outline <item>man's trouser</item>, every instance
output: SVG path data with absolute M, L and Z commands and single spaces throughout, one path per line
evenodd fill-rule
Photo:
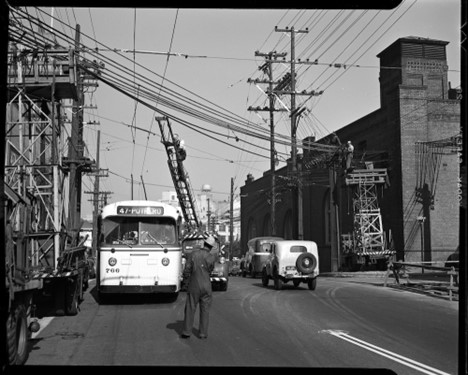
M 185 335 L 191 335 L 193 326 L 195 313 L 197 308 L 198 304 L 200 304 L 200 308 L 199 331 L 200 335 L 208 336 L 209 314 L 209 310 L 211 305 L 212 299 L 212 295 L 206 294 L 199 296 L 195 295 L 191 293 L 187 293 L 185 309 L 185 313 L 183 333 Z

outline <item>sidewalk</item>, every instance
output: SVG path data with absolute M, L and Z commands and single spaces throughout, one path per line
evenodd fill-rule
M 421 293 L 432 296 L 452 300 L 458 300 L 458 292 L 459 288 L 454 279 L 452 289 L 450 285 L 450 275 L 444 272 L 437 272 L 429 271 L 413 273 L 407 272 L 406 275 L 400 275 L 398 284 L 392 272 L 387 276 L 387 271 L 358 271 L 356 272 L 331 272 L 321 273 L 319 277 L 328 277 L 347 278 L 351 282 L 356 282 L 372 284 L 405 290 L 417 293 Z

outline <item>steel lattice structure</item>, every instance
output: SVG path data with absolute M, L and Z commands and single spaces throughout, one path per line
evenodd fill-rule
M 29 265 L 56 268 L 59 252 L 52 250 L 64 248 L 67 234 L 66 230 L 65 199 L 67 175 L 62 164 L 62 157 L 67 147 L 62 120 L 63 116 L 62 101 L 76 97 L 75 66 L 72 51 L 62 50 L 55 53 L 49 52 L 46 56 L 31 52 L 18 55 L 13 50 L 9 56 L 8 73 L 8 97 L 6 117 L 5 178 L 4 183 L 10 196 L 16 195 L 14 206 L 7 209 L 8 219 L 14 231 L 24 233 L 23 243 L 17 245 L 29 249 Z M 17 202 L 28 202 L 22 206 Z
M 360 169 L 354 171 L 346 176 L 346 184 L 353 186 L 354 240 L 355 252 L 357 255 L 370 256 L 374 258 L 385 255 L 389 252 L 384 248 L 386 247 L 381 215 L 377 197 L 377 185 L 386 184 L 387 173 L 386 169 Z

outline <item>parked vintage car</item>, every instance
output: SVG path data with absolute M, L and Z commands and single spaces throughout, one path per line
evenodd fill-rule
M 267 236 L 263 237 L 257 237 L 253 238 L 248 241 L 248 249 L 245 255 L 244 263 L 242 269 L 242 275 L 244 278 L 247 274 L 254 278 L 258 275 L 261 275 L 263 265 L 267 259 L 270 253 L 270 244 L 275 240 L 282 240 L 282 237 L 270 237 Z
M 215 256 L 215 263 L 214 268 L 210 275 L 210 278 L 213 290 L 227 291 L 229 279 L 229 265 L 221 249 L 220 243 L 216 235 L 214 236 L 216 241 L 215 245 L 209 252 Z M 188 256 L 195 248 L 202 248 L 204 240 L 210 234 L 207 232 L 197 231 L 187 234 L 182 240 L 182 271 L 185 266 L 185 263 Z M 183 279 L 181 289 L 186 291 L 187 281 Z
M 319 260 L 318 251 L 316 243 L 312 241 L 286 240 L 278 240 L 272 242 L 268 257 L 262 269 L 262 282 L 263 286 L 267 287 L 270 279 L 273 280 L 275 289 L 281 290 L 284 283 L 291 281 L 296 288 L 301 283 L 307 283 L 309 290 L 315 290 L 319 273 Z

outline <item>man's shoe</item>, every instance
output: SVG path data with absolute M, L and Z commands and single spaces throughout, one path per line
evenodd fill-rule
M 190 338 L 190 335 L 186 334 L 181 334 L 181 336 L 180 337 L 184 339 Z
M 207 339 L 207 335 L 201 334 L 199 336 L 200 339 Z

